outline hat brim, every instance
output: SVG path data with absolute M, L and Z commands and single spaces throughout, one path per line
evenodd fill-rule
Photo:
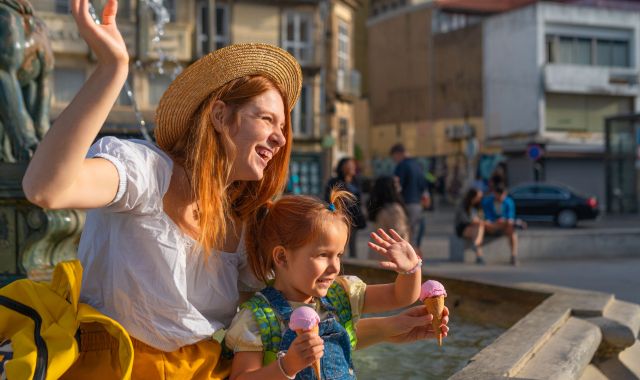
M 288 110 L 291 111 L 300 96 L 302 81 L 302 74 L 300 66 L 294 57 L 286 51 L 278 47 L 267 44 L 250 43 L 232 45 L 215 51 L 201 58 L 188 67 L 172 82 L 163 95 L 156 110 L 156 126 L 154 132 L 158 146 L 165 150 L 171 150 L 178 138 L 184 134 L 192 121 L 193 116 L 201 105 L 216 89 L 233 80 L 244 76 L 261 75 L 280 85 L 288 100 Z

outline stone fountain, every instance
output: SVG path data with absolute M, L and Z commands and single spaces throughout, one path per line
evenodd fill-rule
M 28 203 L 21 188 L 21 182 L 30 158 L 33 154 L 38 143 L 49 128 L 49 113 L 51 89 L 50 79 L 54 64 L 46 26 L 42 20 L 35 16 L 31 4 L 26 0 L 0 0 L 0 20 L 9 20 L 10 29 L 0 28 L 0 56 L 9 58 L 0 60 L 0 286 L 13 279 L 26 276 L 39 280 L 48 280 L 56 263 L 75 257 L 85 215 L 82 210 L 45 210 Z M 176 59 L 165 53 L 160 46 L 164 33 L 164 26 L 169 20 L 169 14 L 161 0 L 144 0 L 140 3 L 155 14 L 154 34 L 151 39 L 151 48 L 158 58 L 144 63 L 139 60 L 135 62 L 134 71 L 150 72 L 155 76 L 169 75 L 173 80 L 183 68 Z M 148 140 L 152 140 L 132 89 L 127 80 L 124 90 L 130 100 L 141 135 Z M 89 11 L 96 22 L 100 22 L 92 5 Z M 164 68 L 168 62 L 173 70 Z

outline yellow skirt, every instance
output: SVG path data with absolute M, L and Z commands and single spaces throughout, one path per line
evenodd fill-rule
M 132 378 L 145 380 L 158 379 L 225 379 L 230 375 L 231 362 L 221 358 L 221 344 L 214 340 L 204 340 L 178 349 L 172 352 L 161 351 L 133 338 L 134 356 Z M 82 324 L 80 330 L 80 357 L 64 375 L 61 379 L 86 379 L 97 380 L 122 378 L 118 356 L 118 342 L 113 338 L 98 324 Z

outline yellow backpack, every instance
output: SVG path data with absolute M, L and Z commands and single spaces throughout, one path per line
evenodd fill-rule
M 78 344 L 76 337 L 80 323 L 100 323 L 119 343 L 119 356 L 121 371 L 125 378 L 130 379 L 133 361 L 133 348 L 129 335 L 119 323 L 102 314 L 89 305 L 78 302 L 82 278 L 82 267 L 78 260 L 59 263 L 54 271 L 52 282 L 48 284 L 25 279 L 16 281 L 0 289 L 0 342 L 10 339 L 13 352 L 11 358 L 5 362 L 4 368 L 7 379 L 59 379 L 79 357 Z

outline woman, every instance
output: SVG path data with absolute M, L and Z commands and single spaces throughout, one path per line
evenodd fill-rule
M 455 218 L 455 230 L 457 236 L 471 241 L 473 250 L 476 256 L 476 264 L 485 264 L 481 247 L 483 241 L 485 230 L 485 224 L 481 217 L 481 205 L 483 194 L 479 189 L 471 188 L 466 193 L 461 203 L 456 211 Z
M 336 167 L 336 172 L 337 176 L 330 179 L 325 190 L 325 201 L 329 201 L 329 195 L 334 188 L 338 188 L 346 190 L 355 196 L 355 202 L 351 203 L 348 208 L 348 212 L 352 222 L 352 227 L 349 236 L 349 257 L 357 258 L 357 230 L 362 229 L 366 227 L 366 221 L 361 209 L 361 199 L 362 197 L 360 188 L 356 180 L 356 163 L 354 159 L 350 157 L 345 157 L 340 160 Z
M 399 190 L 400 186 L 397 177 L 383 176 L 375 180 L 367 207 L 368 215 L 369 219 L 375 223 L 375 231 L 379 228 L 386 230 L 393 228 L 404 240 L 410 240 L 410 231 L 408 215 L 405 208 L 400 191 Z
M 145 142 L 103 138 L 91 146 L 129 74 L 127 49 L 116 26 L 117 0 L 106 2 L 101 24 L 95 24 L 90 15 L 88 0 L 74 0 L 70 3 L 79 31 L 97 57 L 96 69 L 67 108 L 61 113 L 35 153 L 22 182 L 28 200 L 45 208 L 89 208 L 78 254 L 85 271 L 80 299 L 121 323 L 130 334 L 134 345 L 133 378 L 225 378 L 229 372 L 228 362 L 221 359 L 221 344 L 211 337 L 227 327 L 236 312 L 241 290 L 254 290 L 262 286 L 249 271 L 243 241 L 243 225 L 261 206 L 284 188 L 291 147 L 290 112 L 301 91 L 301 69 L 293 57 L 277 47 L 259 44 L 234 45 L 203 57 L 184 71 L 168 88 L 157 109 L 155 134 L 158 146 Z M 119 378 L 118 351 L 108 334 L 90 324 L 80 328 L 80 357 L 64 378 Z M 415 308 L 391 318 L 362 320 L 357 337 L 366 345 L 382 341 L 410 341 L 434 335 L 427 327 L 424 308 Z

